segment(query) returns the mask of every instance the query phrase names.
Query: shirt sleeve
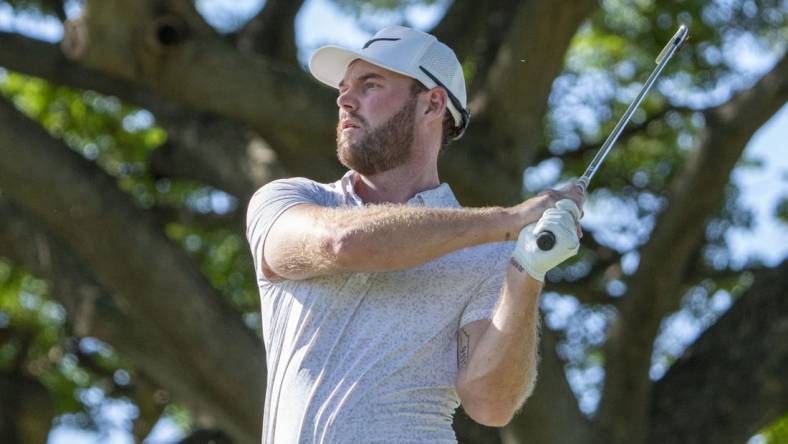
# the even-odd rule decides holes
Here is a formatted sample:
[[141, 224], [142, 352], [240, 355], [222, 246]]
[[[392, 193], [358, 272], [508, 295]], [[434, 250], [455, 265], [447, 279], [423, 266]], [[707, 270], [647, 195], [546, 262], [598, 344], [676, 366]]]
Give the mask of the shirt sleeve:
[[288, 209], [296, 205], [306, 203], [321, 204], [320, 191], [317, 183], [304, 178], [291, 178], [272, 181], [260, 188], [252, 197], [247, 208], [246, 229], [246, 236], [252, 253], [255, 271], [258, 281], [268, 281], [262, 274], [260, 266], [262, 259], [264, 243], [269, 232], [275, 221]]
[[471, 297], [462, 314], [460, 322], [460, 328], [474, 321], [482, 319], [491, 319], [500, 296], [506, 275], [506, 269], [507, 263], [514, 245], [515, 244], [511, 242], [496, 244], [496, 251], [490, 256], [496, 259], [487, 263], [489, 267], [484, 269], [483, 276], [479, 285]]

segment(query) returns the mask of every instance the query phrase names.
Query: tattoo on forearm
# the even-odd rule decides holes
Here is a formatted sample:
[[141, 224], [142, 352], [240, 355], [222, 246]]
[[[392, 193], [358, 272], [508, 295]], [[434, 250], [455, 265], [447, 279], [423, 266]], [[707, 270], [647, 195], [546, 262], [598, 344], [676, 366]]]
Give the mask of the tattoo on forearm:
[[510, 261], [511, 265], [520, 272], [522, 273], [524, 270], [523, 266], [513, 258], [511, 258]]
[[505, 240], [508, 241], [510, 241], [512, 238], [512, 233], [510, 232], [506, 232], [505, 236]]
[[465, 367], [467, 365], [469, 357], [469, 335], [464, 329], [460, 329], [458, 337], [458, 366], [460, 369]]

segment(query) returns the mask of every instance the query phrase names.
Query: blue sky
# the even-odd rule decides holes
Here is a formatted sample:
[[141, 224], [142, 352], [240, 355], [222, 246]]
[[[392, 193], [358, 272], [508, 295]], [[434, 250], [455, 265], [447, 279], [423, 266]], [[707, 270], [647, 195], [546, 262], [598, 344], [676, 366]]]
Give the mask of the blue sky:
[[[762, 167], [737, 167], [732, 177], [742, 188], [741, 203], [753, 211], [756, 223], [752, 230], [732, 229], [726, 234], [736, 264], [744, 264], [748, 258], [757, 257], [769, 264], [774, 264], [788, 256], [788, 229], [771, 215], [780, 197], [788, 196], [788, 106], [785, 107], [757, 132], [748, 145], [744, 156], [751, 160], [759, 160]], [[308, 0], [296, 21], [300, 59], [303, 63], [318, 46], [330, 43], [357, 47], [370, 37], [370, 30], [360, 28], [353, 19], [345, 16], [326, 0]], [[65, 427], [56, 428], [50, 436], [49, 444], [132, 443], [131, 438], [127, 431], [130, 417], [134, 415], [133, 406], [116, 400], [101, 404], [101, 415], [106, 422], [102, 434], [88, 433]], [[198, 6], [204, 15], [217, 26], [230, 28], [243, 21], [258, 11], [262, 4], [262, 0], [198, 0]], [[42, 23], [40, 18], [24, 16], [11, 17], [10, 8], [0, 6], [0, 29], [19, 31], [54, 41], [59, 39], [62, 31], [56, 21]], [[678, 347], [677, 353], [705, 327], [679, 312], [668, 323], [664, 341], [673, 341], [665, 347]], [[437, 21], [444, 2], [438, 2], [438, 6], [410, 8], [406, 13], [408, 20], [418, 27], [427, 29]], [[170, 420], [159, 421], [147, 444], [161, 444], [173, 442], [181, 436], [180, 431]], [[769, 59], [755, 55], [744, 48], [738, 55], [745, 68], [757, 75], [770, 67]], [[554, 308], [551, 312], [555, 319], [565, 318], [578, 308], [576, 303], [556, 296], [547, 297]], [[606, 209], [588, 210], [586, 223], [590, 226], [601, 224], [601, 215]], [[722, 295], [715, 295], [712, 301], [718, 311], [724, 310], [731, 302]], [[580, 400], [592, 408], [596, 401], [592, 390]], [[575, 383], [582, 386], [591, 375], [575, 375]], [[383, 15], [378, 17], [381, 26], [391, 21], [392, 17]], [[69, 16], [77, 13], [76, 2], [70, 2]], [[537, 175], [550, 173], [534, 171]]]

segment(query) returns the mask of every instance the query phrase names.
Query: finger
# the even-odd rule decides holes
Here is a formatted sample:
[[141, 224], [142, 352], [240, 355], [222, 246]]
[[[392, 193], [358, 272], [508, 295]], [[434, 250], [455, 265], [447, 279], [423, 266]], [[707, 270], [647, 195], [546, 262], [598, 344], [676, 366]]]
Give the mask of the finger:
[[548, 198], [552, 200], [552, 204], [560, 200], [564, 197], [564, 193], [558, 190], [550, 189], [549, 189], [545, 191], [545, 193], [548, 197]]
[[571, 193], [575, 195], [582, 196], [584, 195], [585, 191], [580, 182], [576, 179], [572, 179], [559, 188], [559, 190], [565, 193]]
[[581, 201], [585, 200], [585, 193], [581, 187], [577, 186], [573, 187], [569, 192], [572, 196], [576, 196]]
[[584, 204], [584, 200], [583, 197], [575, 194], [568, 194], [563, 198], [571, 200], [571, 201], [576, 205], [579, 210], [580, 214], [582, 214], [582, 208]]
[[585, 201], [585, 196], [581, 189], [577, 188], [574, 188], [564, 196], [568, 198], [573, 201], [580, 211], [580, 215], [579, 218], [582, 219], [584, 212], [583, 208]]
[[575, 221], [578, 221], [581, 217], [581, 212], [578, 205], [573, 200], [569, 199], [563, 199], [556, 203], [556, 207], [562, 210], [566, 211], [572, 215]]
[[559, 189], [563, 191], [568, 191], [574, 188], [575, 188], [578, 183], [576, 179], [571, 179], [563, 183]]

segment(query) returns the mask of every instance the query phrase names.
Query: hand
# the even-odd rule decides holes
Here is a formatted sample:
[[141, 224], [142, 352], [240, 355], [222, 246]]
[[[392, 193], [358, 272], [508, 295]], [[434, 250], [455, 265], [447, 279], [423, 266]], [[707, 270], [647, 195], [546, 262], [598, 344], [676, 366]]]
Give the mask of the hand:
[[[580, 210], [571, 199], [562, 199], [556, 203], [556, 206], [545, 211], [537, 223], [526, 226], [522, 229], [518, 238], [512, 258], [513, 263], [537, 280], [543, 282], [546, 272], [570, 257], [574, 256], [578, 251], [580, 234], [578, 222], [581, 216]], [[556, 242], [553, 248], [547, 251], [540, 250], [536, 243], [536, 235], [542, 231], [551, 231], [556, 237]]]
[[[536, 196], [514, 207], [519, 217], [519, 225], [512, 231], [517, 231], [521, 230], [523, 226], [531, 224], [537, 221], [545, 211], [556, 206], [557, 202], [563, 199], [570, 199], [580, 210], [580, 216], [578, 219], [582, 218], [582, 209], [585, 198], [583, 190], [575, 181], [571, 181], [566, 185], [558, 189], [548, 189], [541, 192]], [[578, 237], [582, 237], [582, 232], [578, 223], [577, 228]]]

